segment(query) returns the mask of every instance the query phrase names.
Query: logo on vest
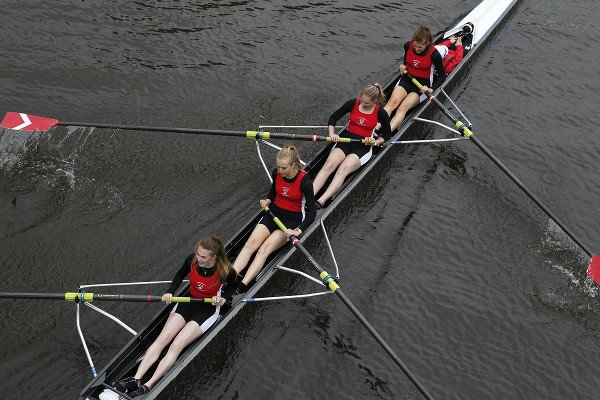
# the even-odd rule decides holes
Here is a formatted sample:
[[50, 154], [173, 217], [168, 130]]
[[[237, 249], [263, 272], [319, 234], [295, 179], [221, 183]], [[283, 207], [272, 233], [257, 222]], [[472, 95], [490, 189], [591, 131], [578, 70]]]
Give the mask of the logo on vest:
[[362, 117], [359, 117], [358, 122], [358, 124], [364, 126], [366, 122], [366, 118]]
[[282, 190], [282, 195], [285, 197], [289, 197], [290, 189], [289, 187], [283, 187]]
[[419, 68], [420, 64], [419, 60], [413, 60], [413, 67], [418, 68]]
[[197, 285], [197, 289], [200, 291], [204, 291], [205, 287], [204, 283], [202, 282], [198, 282]]

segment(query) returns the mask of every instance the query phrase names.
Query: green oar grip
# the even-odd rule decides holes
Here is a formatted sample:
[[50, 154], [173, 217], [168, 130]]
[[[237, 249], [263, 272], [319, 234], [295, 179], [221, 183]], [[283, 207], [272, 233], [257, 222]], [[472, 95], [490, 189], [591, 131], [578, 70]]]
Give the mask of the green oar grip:
[[325, 285], [329, 288], [331, 292], [335, 292], [336, 290], [340, 289], [339, 285], [337, 283], [330, 274], [325, 271], [324, 271], [320, 273], [320, 277]]
[[409, 74], [408, 75], [408, 71], [404, 69], [404, 70], [401, 71], [401, 74], [406, 74], [410, 77], [412, 82], [416, 85], [419, 90], [421, 89], [423, 85], [417, 80]]
[[83, 301], [88, 302], [92, 302], [94, 294], [92, 293], [83, 293], [83, 300], [82, 298], [81, 300], [81, 295], [82, 293], [76, 292], [68, 292], [66, 293], [65, 294], [65, 299], [66, 301], [77, 302]]
[[[191, 297], [172, 297], [171, 300], [172, 303], [188, 303], [192, 302]], [[201, 300], [205, 303], [210, 303], [212, 302], [212, 298], [204, 298]], [[163, 300], [162, 300], [163, 302], [165, 301]]]
[[[284, 233], [287, 229], [280, 219], [271, 213], [271, 214], [273, 220], [280, 229], [280, 231], [281, 229]], [[268, 206], [264, 208], [265, 213], [266, 211], [268, 214], [270, 210]]]
[[459, 121], [457, 121], [455, 125], [457, 129], [461, 134], [467, 138], [471, 138], [470, 137], [473, 133], [463, 122]]
[[270, 132], [249, 131], [248, 131], [247, 130], [246, 135], [247, 138], [256, 139], [257, 137], [261, 139], [268, 140], [270, 136]]

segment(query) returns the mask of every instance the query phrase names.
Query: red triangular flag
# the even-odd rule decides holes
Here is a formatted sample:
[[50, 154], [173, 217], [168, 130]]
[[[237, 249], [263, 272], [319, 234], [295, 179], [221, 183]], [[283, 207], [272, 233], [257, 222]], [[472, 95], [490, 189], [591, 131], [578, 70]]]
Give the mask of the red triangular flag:
[[23, 113], [11, 112], [7, 112], [4, 118], [0, 124], [1, 127], [14, 130], [31, 131], [46, 131], [60, 122], [56, 119], [42, 117]]
[[598, 255], [594, 255], [591, 259], [590, 264], [587, 271], [588, 276], [590, 276], [596, 283], [600, 285], [600, 256]]

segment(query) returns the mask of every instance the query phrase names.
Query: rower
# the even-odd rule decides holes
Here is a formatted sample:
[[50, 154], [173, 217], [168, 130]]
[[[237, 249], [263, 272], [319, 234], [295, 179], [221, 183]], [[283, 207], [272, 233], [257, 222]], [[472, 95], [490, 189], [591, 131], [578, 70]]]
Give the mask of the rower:
[[239, 274], [245, 269], [252, 256], [256, 252], [254, 259], [248, 268], [243, 278], [237, 282], [237, 293], [244, 293], [250, 284], [262, 269], [268, 256], [273, 252], [285, 244], [291, 235], [298, 236], [316, 219], [316, 213], [312, 182], [308, 174], [303, 171], [299, 153], [294, 145], [288, 144], [279, 151], [276, 158], [277, 168], [272, 171], [272, 184], [267, 198], [259, 200], [261, 209], [269, 207], [276, 216], [287, 226], [291, 228], [282, 233], [269, 215], [265, 215], [256, 226], [240, 252], [234, 262], [233, 267]]
[[[400, 64], [400, 71], [407, 70], [410, 75], [418, 80], [424, 86], [419, 90], [404, 74], [400, 77], [385, 108], [387, 112], [392, 118], [390, 123], [392, 132], [396, 130], [405, 118], [407, 112], [423, 101], [427, 98], [424, 93], [428, 92], [431, 93], [443, 83], [446, 77], [444, 70], [443, 61], [441, 56], [437, 49], [433, 46], [433, 38], [430, 31], [427, 27], [421, 26], [415, 32], [411, 40], [404, 44], [405, 55], [403, 63]], [[433, 75], [434, 67], [437, 74]]]
[[452, 35], [447, 39], [436, 45], [435, 46], [441, 56], [443, 60], [443, 64], [444, 70], [447, 75], [451, 73], [455, 68], [462, 60], [464, 55], [464, 50], [461, 37]]
[[[211, 298], [211, 304], [199, 302], [189, 303], [178, 303], [172, 311], [159, 336], [146, 352], [134, 376], [121, 379], [114, 384], [115, 389], [133, 398], [147, 393], [164, 375], [174, 364], [182, 350], [199, 337], [217, 321], [221, 308], [227, 302], [221, 290], [225, 281], [232, 284], [235, 280], [235, 271], [231, 269], [224, 245], [220, 237], [215, 235], [200, 239], [195, 246], [195, 253], [187, 257], [173, 279], [167, 292], [163, 296], [163, 302], [171, 303], [172, 295], [181, 284], [184, 278], [189, 274], [190, 278], [190, 296], [196, 298]], [[142, 380], [149, 369], [158, 359], [163, 349], [172, 342], [168, 351], [157, 367], [151, 378], [142, 385]]]
[[[370, 160], [373, 154], [372, 145], [382, 145], [391, 135], [389, 117], [382, 107], [385, 103], [385, 94], [378, 83], [363, 87], [357, 98], [352, 98], [345, 103], [330, 116], [328, 122], [329, 136], [336, 144], [332, 149], [325, 163], [314, 179], [314, 191], [317, 195], [325, 184], [329, 176], [336, 171], [333, 179], [325, 191], [317, 200], [316, 205], [317, 209], [323, 208], [328, 200], [336, 194], [343, 184], [347, 176], [357, 170], [363, 165]], [[348, 126], [338, 135], [335, 131], [335, 126], [338, 120], [347, 113], [350, 113]], [[339, 143], [340, 137], [348, 137], [352, 139], [363, 139], [367, 145], [359, 142]], [[375, 129], [379, 125], [378, 138], [374, 137]]]

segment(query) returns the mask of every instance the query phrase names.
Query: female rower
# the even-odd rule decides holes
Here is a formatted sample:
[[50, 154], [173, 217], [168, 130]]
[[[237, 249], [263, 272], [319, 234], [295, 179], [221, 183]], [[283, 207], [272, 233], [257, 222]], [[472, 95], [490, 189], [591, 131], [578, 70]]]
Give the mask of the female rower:
[[[314, 183], [314, 191], [317, 195], [331, 174], [337, 169], [335, 176], [326, 190], [317, 200], [316, 205], [317, 209], [323, 208], [327, 201], [339, 190], [347, 176], [357, 170], [372, 157], [372, 145], [380, 145], [391, 136], [389, 116], [382, 107], [385, 103], [385, 95], [379, 84], [366, 85], [360, 92], [357, 98], [350, 99], [330, 116], [328, 122], [329, 135], [336, 144], [331, 151], [324, 165], [315, 178]], [[346, 113], [350, 114], [348, 126], [339, 137], [335, 132], [335, 126], [338, 120]], [[352, 139], [365, 139], [368, 145], [359, 142], [343, 143], [337, 143], [341, 137], [348, 137]], [[379, 123], [380, 125], [377, 139], [373, 137], [374, 130]]]
[[313, 222], [316, 216], [312, 181], [306, 172], [302, 170], [299, 153], [294, 145], [286, 145], [278, 153], [276, 159], [277, 168], [272, 173], [273, 182], [267, 198], [260, 200], [261, 208], [269, 207], [288, 229], [284, 234], [269, 216], [265, 215], [256, 226], [234, 262], [233, 267], [239, 274], [245, 269], [252, 255], [256, 252], [254, 259], [250, 265], [242, 280], [238, 282], [238, 294], [246, 291], [247, 287], [262, 269], [268, 256], [274, 251], [284, 245], [291, 235], [298, 236]]
[[[404, 58], [404, 63], [399, 64], [401, 72], [406, 69], [409, 74], [416, 79], [423, 85], [420, 91], [407, 75], [402, 75], [393, 91], [385, 109], [391, 117], [395, 109], [397, 111], [391, 120], [391, 128], [392, 132], [396, 130], [404, 119], [408, 111], [427, 98], [424, 93], [428, 92], [431, 93], [441, 85], [447, 76], [444, 70], [442, 58], [438, 51], [433, 45], [433, 38], [429, 29], [420, 25], [414, 34], [410, 42], [404, 44], [405, 53]], [[434, 75], [432, 67], [435, 67], [436, 74]]]
[[[189, 274], [190, 284], [190, 296], [196, 298], [212, 298], [212, 304], [198, 302], [190, 303], [177, 303], [156, 341], [148, 348], [134, 376], [121, 379], [114, 384], [114, 388], [132, 398], [147, 393], [150, 389], [173, 365], [183, 349], [203, 334], [218, 318], [221, 306], [225, 304], [226, 300], [222, 293], [223, 282], [235, 281], [235, 270], [231, 269], [221, 237], [213, 235], [199, 240], [195, 247], [195, 253], [187, 257], [179, 270], [174, 277], [167, 292], [163, 295], [163, 299], [167, 304], [171, 302], [172, 295], [180, 285], [185, 277]], [[141, 381], [144, 375], [158, 359], [163, 349], [172, 342], [168, 351], [157, 367], [151, 378], [142, 385]]]
[[447, 75], [451, 73], [462, 60], [464, 55], [464, 48], [462, 42], [462, 37], [451, 36], [434, 47], [439, 51], [443, 59], [444, 70]]

